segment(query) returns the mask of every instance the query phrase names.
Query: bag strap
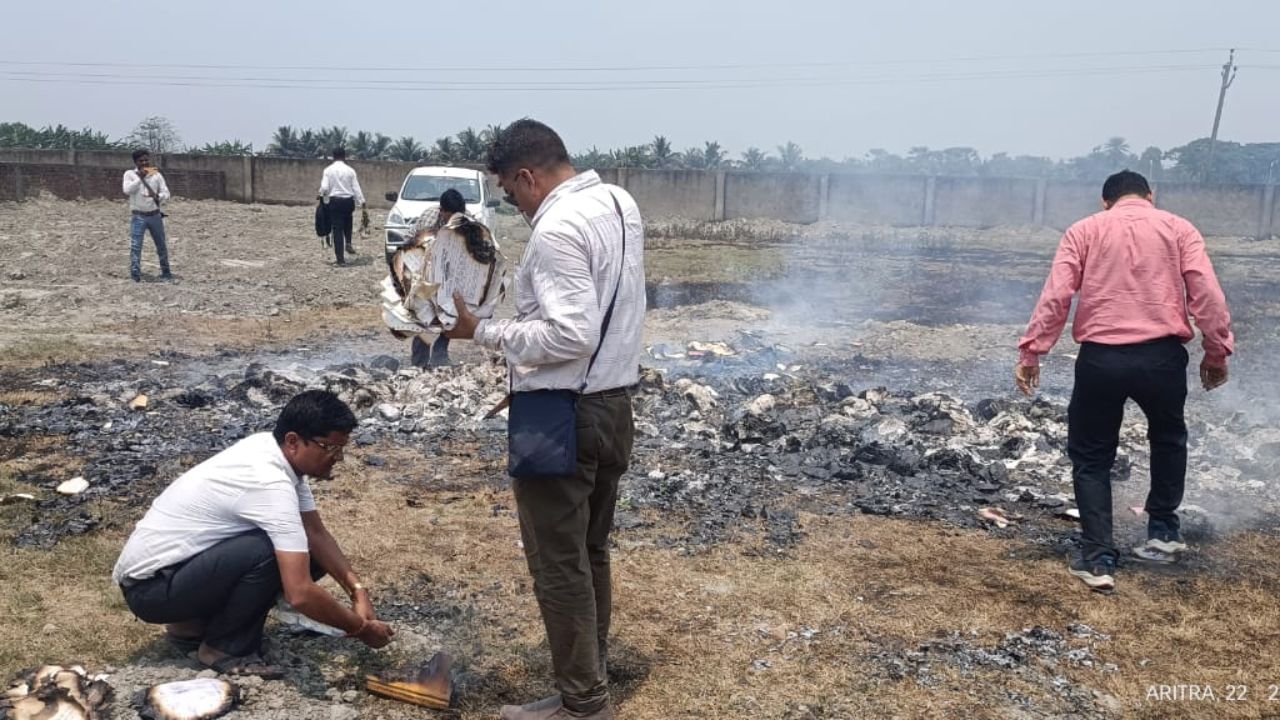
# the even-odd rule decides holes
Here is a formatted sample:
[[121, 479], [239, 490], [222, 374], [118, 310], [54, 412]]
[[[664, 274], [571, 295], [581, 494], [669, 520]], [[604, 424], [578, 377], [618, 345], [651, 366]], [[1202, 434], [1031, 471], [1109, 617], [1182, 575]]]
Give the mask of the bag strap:
[[585, 390], [591, 370], [602, 348], [611, 320], [620, 286], [625, 274], [626, 248], [626, 235], [625, 216], [616, 195], [610, 193], [621, 224], [621, 249], [619, 278], [617, 282], [609, 305], [603, 319], [599, 342], [591, 357], [579, 391]]
[[153, 201], [155, 202], [158, 209], [160, 206], [160, 200], [156, 192], [146, 181], [146, 174], [140, 171], [136, 171], [140, 181]]

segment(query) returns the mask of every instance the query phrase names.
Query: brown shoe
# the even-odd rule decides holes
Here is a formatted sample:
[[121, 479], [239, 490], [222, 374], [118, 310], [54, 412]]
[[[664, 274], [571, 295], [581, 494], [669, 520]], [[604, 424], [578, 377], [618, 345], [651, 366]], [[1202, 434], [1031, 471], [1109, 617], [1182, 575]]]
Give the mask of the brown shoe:
[[592, 713], [582, 714], [575, 713], [564, 707], [560, 695], [555, 695], [521, 706], [507, 705], [502, 707], [500, 713], [501, 720], [615, 720], [611, 705], [607, 704], [599, 710]]

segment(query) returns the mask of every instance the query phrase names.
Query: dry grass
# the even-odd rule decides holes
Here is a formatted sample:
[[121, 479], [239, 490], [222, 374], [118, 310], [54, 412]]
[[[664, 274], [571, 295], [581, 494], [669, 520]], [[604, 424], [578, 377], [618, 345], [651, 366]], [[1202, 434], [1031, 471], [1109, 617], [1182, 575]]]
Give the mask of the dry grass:
[[223, 350], [259, 350], [268, 351], [293, 347], [300, 342], [332, 337], [349, 337], [353, 333], [385, 330], [374, 306], [313, 308], [272, 317], [213, 317], [197, 315], [176, 315], [162, 318], [150, 317], [104, 326], [92, 334], [68, 332], [61, 328], [49, 335], [26, 333], [0, 356], [0, 369], [15, 369], [50, 364], [84, 362], [107, 356], [114, 358], [140, 358], [159, 351], [170, 351], [196, 355]]
[[[1109, 598], [1089, 593], [1066, 575], [1062, 561], [1025, 544], [933, 524], [868, 517], [828, 518], [801, 514], [807, 540], [783, 556], [748, 538], [690, 555], [658, 546], [657, 539], [678, 531], [674, 520], [653, 515], [654, 528], [617, 535], [614, 669], [623, 718], [1025, 717], [1006, 693], [1017, 693], [1042, 716], [1066, 716], [1074, 708], [1043, 681], [1056, 673], [1097, 692], [1097, 707], [1120, 717], [1256, 717], [1276, 706], [1265, 703], [1266, 685], [1280, 681], [1280, 609], [1275, 600], [1280, 572], [1280, 541], [1251, 533], [1203, 550], [1215, 558], [1203, 573], [1133, 569], [1123, 572], [1119, 592]], [[476, 466], [470, 446], [460, 445], [431, 460], [409, 447], [368, 448], [388, 461], [384, 467], [369, 467], [353, 456], [334, 481], [318, 485], [322, 513], [356, 566], [382, 596], [413, 587], [421, 602], [464, 610], [443, 640], [479, 681], [463, 699], [462, 718], [486, 717], [495, 705], [549, 692], [549, 669], [522, 556], [510, 492], [494, 480], [498, 467]], [[154, 643], [154, 630], [130, 618], [108, 577], [124, 535], [120, 529], [62, 542], [53, 552], [5, 549], [0, 597], [0, 669], [68, 659], [119, 665]], [[1007, 633], [1038, 624], [1059, 632], [1079, 621], [1113, 637], [1095, 644], [1096, 659], [1119, 667], [1113, 674], [1083, 667], [1040, 668], [1033, 659], [1023, 671], [953, 667], [936, 659], [928, 686], [891, 676], [879, 659], [961, 631], [972, 645], [993, 648]], [[1149, 686], [1181, 683], [1252, 686], [1245, 703], [1148, 702]], [[396, 717], [396, 707], [375, 705]]]

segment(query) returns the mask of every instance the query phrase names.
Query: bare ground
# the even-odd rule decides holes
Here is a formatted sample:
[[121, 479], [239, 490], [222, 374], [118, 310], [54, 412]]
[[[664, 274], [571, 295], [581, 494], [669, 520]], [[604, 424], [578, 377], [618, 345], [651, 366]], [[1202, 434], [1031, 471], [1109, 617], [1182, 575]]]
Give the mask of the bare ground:
[[[1259, 717], [1280, 714], [1280, 543], [1272, 527], [1245, 528], [1204, 549], [1201, 563], [1168, 569], [1126, 568], [1115, 596], [1089, 594], [1065, 574], [1063, 559], [1028, 541], [941, 523], [799, 512], [804, 541], [780, 553], [752, 534], [696, 551], [664, 542], [686, 519], [655, 513], [615, 535], [616, 616], [612, 679], [624, 718], [1085, 717]], [[199, 357], [221, 353], [224, 361], [297, 345], [341, 357], [407, 352], [381, 329], [372, 297], [382, 273], [376, 230], [354, 267], [336, 269], [309, 230], [310, 209], [175, 202], [169, 221], [177, 285], [129, 282], [123, 216], [118, 204], [39, 201], [0, 207], [0, 250], [10, 259], [0, 296], [0, 350], [10, 378], [0, 382], [0, 405], [52, 406], [69, 399], [64, 391], [10, 381], [36, 364], [150, 357], [199, 368]], [[728, 236], [675, 224], [651, 229], [648, 260], [655, 301], [648, 323], [650, 345], [738, 339], [745, 331], [797, 346], [802, 362], [859, 354], [888, 384], [928, 384], [918, 369], [942, 363], [976, 368], [950, 383], [975, 394], [1004, 386], [1013, 347], [1056, 240], [1046, 231], [927, 231], [770, 228]], [[359, 688], [363, 674], [445, 648], [459, 656], [462, 718], [492, 717], [498, 703], [525, 701], [550, 692], [546, 653], [519, 546], [512, 499], [490, 451], [445, 440], [431, 452], [384, 442], [357, 450], [317, 493], [325, 517], [402, 632], [392, 649], [374, 654], [343, 641], [271, 635], [293, 667], [286, 682], [256, 684], [241, 717], [305, 716], [407, 718], [425, 714], [360, 693], [350, 704], [325, 695]], [[46, 661], [113, 669], [120, 688], [191, 676], [196, 670], [158, 641], [155, 629], [131, 618], [108, 574], [140, 507], [102, 500], [88, 509], [103, 520], [99, 530], [43, 550], [4, 545], [0, 576], [0, 676]], [[1276, 259], [1270, 247], [1225, 238], [1213, 242], [1228, 291], [1255, 301], [1239, 316], [1259, 346], [1270, 347]], [[57, 434], [0, 439], [0, 493], [47, 492], [17, 479], [31, 474], [71, 477], [84, 467]], [[0, 505], [0, 530], [7, 540], [30, 518], [30, 505]], [[1047, 392], [1063, 393], [1070, 381], [1066, 342], [1048, 380]], [[1198, 399], [1200, 412], [1221, 417], [1234, 411], [1231, 397]], [[513, 222], [499, 232], [508, 254], [517, 258], [524, 234]], [[979, 288], [929, 291], [960, 275]], [[160, 470], [171, 474], [196, 459], [183, 457]], [[1272, 393], [1256, 391], [1253, 399], [1269, 406]], [[459, 358], [481, 359], [461, 346]]]

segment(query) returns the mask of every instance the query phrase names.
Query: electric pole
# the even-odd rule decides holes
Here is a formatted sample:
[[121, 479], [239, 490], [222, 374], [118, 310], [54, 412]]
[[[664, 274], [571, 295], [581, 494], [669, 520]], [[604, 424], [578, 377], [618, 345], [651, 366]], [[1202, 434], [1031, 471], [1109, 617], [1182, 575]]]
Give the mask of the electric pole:
[[1203, 180], [1209, 181], [1212, 171], [1214, 154], [1224, 102], [1227, 90], [1233, 83], [1238, 67], [1234, 65], [1234, 49], [1230, 49], [1228, 60], [1222, 69], [1222, 78], [1217, 106], [1211, 134], [1207, 158], [1203, 174]]

